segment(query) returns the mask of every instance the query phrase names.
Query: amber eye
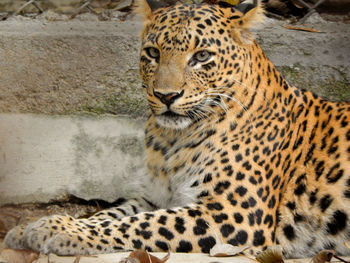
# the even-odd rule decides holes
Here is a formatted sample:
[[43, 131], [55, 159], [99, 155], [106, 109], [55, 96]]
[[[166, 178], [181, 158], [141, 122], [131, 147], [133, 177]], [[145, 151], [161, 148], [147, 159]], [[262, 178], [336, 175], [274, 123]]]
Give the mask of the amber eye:
[[194, 54], [193, 59], [197, 61], [197, 62], [201, 62], [202, 63], [207, 61], [211, 58], [212, 54], [209, 51], [203, 50], [201, 51], [200, 51]]
[[160, 56], [160, 52], [157, 48], [151, 47], [147, 47], [149, 48], [145, 48], [145, 50], [148, 56], [154, 59], [158, 59]]

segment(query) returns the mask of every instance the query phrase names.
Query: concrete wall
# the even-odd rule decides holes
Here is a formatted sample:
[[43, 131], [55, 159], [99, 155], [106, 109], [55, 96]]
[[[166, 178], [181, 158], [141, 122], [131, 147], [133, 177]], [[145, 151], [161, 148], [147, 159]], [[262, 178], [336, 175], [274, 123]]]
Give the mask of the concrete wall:
[[[43, 1], [38, 1], [39, 6], [45, 10], [49, 8], [52, 10], [63, 12], [71, 12], [81, 5], [82, 1], [80, 0], [47, 0]], [[0, 3], [0, 11], [7, 12], [14, 12], [18, 10], [22, 5], [26, 3], [26, 1], [24, 0], [1, 0]], [[37, 12], [38, 10], [32, 5], [28, 5], [25, 9], [24, 11], [29, 12]]]
[[142, 170], [143, 164], [143, 120], [132, 120], [128, 118], [114, 117], [70, 117], [66, 116], [52, 117], [43, 115], [23, 114], [0, 114], [0, 204], [13, 203], [20, 203], [36, 201], [44, 202], [54, 198], [63, 198], [68, 194], [87, 199], [101, 199], [112, 202], [129, 191], [128, 187], [133, 181], [132, 175]]
[[123, 22], [68, 21], [52, 22], [34, 20], [24, 21], [15, 19], [8, 21], [0, 22], [0, 112], [12, 112], [54, 114], [69, 114], [78, 112], [111, 113], [140, 115], [144, 113], [146, 104], [138, 78], [138, 64], [139, 42], [138, 33], [142, 24], [137, 20]]

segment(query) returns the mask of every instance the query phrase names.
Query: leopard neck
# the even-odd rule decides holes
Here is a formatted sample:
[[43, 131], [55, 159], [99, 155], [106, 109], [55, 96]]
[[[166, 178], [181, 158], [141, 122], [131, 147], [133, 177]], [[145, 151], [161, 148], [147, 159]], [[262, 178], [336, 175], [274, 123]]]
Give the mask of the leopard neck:
[[235, 98], [229, 102], [230, 112], [235, 115], [234, 118], [242, 119], [242, 115], [252, 115], [257, 111], [268, 109], [276, 100], [278, 98], [284, 97], [288, 98], [295, 88], [290, 86], [273, 64], [266, 56], [259, 45], [255, 42], [246, 48], [243, 59], [244, 61], [241, 73], [240, 78], [235, 80], [230, 93], [229, 96]]

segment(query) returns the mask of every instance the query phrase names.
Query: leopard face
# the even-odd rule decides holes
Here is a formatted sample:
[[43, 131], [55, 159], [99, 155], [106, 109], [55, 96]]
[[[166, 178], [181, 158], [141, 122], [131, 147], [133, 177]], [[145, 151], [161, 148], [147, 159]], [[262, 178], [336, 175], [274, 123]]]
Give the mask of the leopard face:
[[217, 6], [204, 5], [198, 6], [185, 6], [181, 5], [161, 10], [155, 13], [146, 26], [142, 38], [142, 43], [140, 69], [143, 85], [146, 90], [148, 102], [158, 124], [164, 127], [176, 129], [184, 129], [199, 120], [207, 118], [216, 112], [227, 109], [224, 99], [233, 96], [231, 86], [242, 79], [242, 69], [245, 65], [245, 46], [244, 42], [248, 37], [241, 33], [240, 25], [242, 21], [240, 15], [232, 16], [232, 8], [221, 8]]

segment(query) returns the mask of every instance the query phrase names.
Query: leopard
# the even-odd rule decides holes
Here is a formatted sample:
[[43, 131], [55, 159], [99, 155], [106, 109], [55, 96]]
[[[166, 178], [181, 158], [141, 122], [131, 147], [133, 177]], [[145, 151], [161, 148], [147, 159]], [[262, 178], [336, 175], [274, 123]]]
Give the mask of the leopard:
[[287, 258], [310, 257], [324, 249], [331, 249], [338, 255], [350, 255], [346, 242], [350, 242], [350, 106], [348, 102], [330, 101], [304, 89], [294, 86], [287, 81], [264, 53], [251, 32], [253, 27], [262, 23], [265, 11], [260, 0], [246, 1], [234, 6], [224, 2], [210, 3], [178, 4], [170, 6], [153, 6], [152, 1], [138, 0], [138, 12], [143, 18], [143, 29], [141, 33], [140, 70], [141, 82], [150, 110], [145, 126], [145, 169], [148, 173], [134, 179], [140, 182], [140, 189], [118, 206], [100, 211], [90, 217], [81, 219], [66, 215], [56, 215], [45, 217], [27, 225], [19, 225], [8, 232], [4, 240], [5, 247], [17, 249], [26, 248], [45, 253], [54, 253], [58, 255], [97, 254], [140, 249], [156, 252], [208, 253], [216, 244], [225, 244], [245, 248], [244, 253], [254, 255], [271, 247], [280, 247]]

